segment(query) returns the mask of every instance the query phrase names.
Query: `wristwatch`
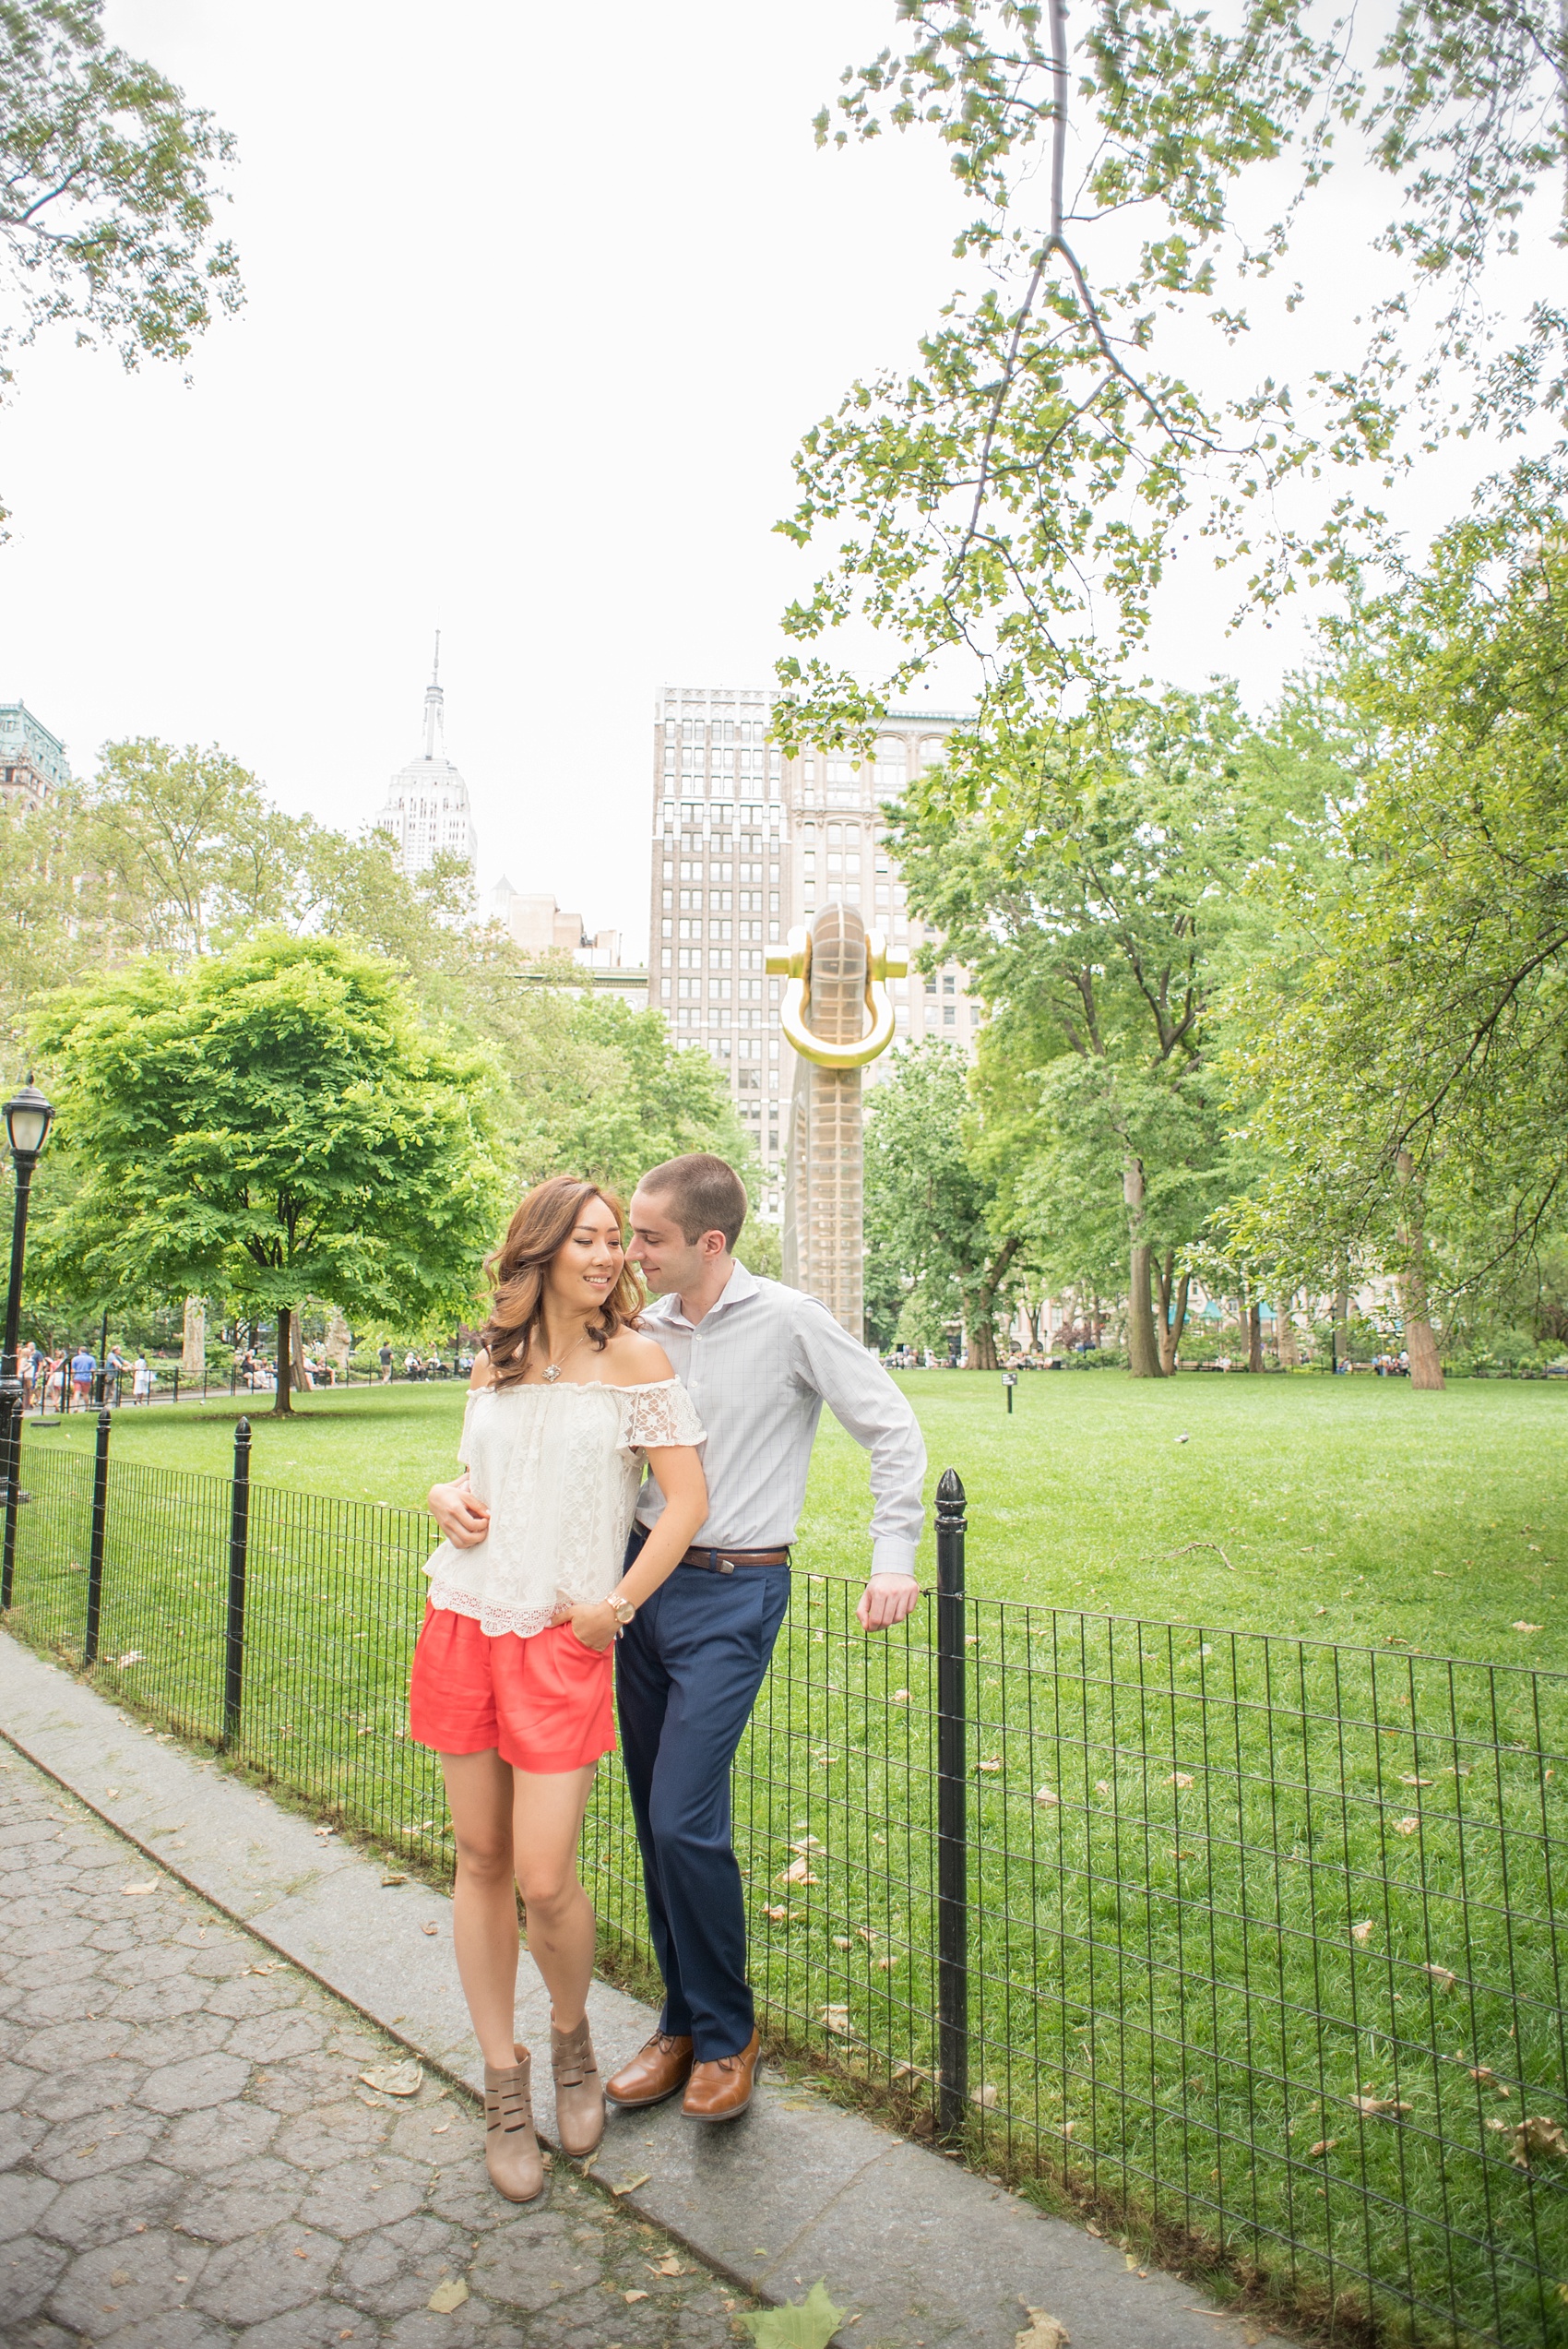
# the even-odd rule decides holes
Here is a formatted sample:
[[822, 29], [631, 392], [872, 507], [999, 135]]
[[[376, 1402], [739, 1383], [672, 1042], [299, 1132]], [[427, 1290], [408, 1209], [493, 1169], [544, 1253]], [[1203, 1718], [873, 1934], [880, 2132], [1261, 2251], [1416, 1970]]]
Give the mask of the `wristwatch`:
[[609, 1602], [618, 1621], [623, 1628], [629, 1626], [635, 1618], [636, 1608], [635, 1604], [624, 1598], [612, 1598]]

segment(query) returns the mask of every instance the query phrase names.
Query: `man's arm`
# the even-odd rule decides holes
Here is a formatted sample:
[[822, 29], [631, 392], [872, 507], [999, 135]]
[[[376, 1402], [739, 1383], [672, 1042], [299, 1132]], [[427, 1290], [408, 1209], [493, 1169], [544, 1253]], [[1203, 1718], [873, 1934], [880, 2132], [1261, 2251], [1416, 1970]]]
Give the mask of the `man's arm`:
[[914, 1563], [924, 1520], [922, 1491], [927, 1454], [912, 1408], [886, 1372], [838, 1324], [826, 1309], [806, 1307], [798, 1318], [796, 1335], [802, 1372], [849, 1432], [869, 1451], [873, 1499], [873, 1571], [856, 1613], [867, 1631], [891, 1628], [910, 1614], [920, 1595]]

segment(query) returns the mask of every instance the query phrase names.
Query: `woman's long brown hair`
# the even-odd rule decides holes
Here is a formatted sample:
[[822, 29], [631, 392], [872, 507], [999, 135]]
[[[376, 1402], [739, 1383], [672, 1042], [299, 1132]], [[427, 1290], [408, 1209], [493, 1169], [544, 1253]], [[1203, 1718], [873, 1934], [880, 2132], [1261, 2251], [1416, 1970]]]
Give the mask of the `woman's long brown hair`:
[[[569, 1238], [588, 1201], [602, 1201], [624, 1230], [624, 1210], [618, 1197], [604, 1186], [563, 1174], [538, 1185], [525, 1196], [514, 1214], [501, 1246], [486, 1262], [485, 1270], [494, 1291], [490, 1315], [481, 1337], [499, 1385], [517, 1382], [523, 1375], [530, 1341], [540, 1330], [545, 1281], [550, 1264]], [[591, 1345], [600, 1352], [623, 1327], [635, 1326], [644, 1300], [636, 1269], [624, 1262], [618, 1281], [586, 1330]]]

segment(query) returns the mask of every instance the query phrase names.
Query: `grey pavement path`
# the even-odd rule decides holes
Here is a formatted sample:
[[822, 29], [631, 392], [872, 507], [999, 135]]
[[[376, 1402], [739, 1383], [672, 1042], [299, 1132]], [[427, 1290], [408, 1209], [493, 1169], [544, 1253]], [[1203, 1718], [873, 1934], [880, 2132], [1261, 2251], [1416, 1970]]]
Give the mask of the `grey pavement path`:
[[[612, 2116], [598, 2169], [609, 2183], [628, 2186], [622, 2207], [675, 2237], [714, 2270], [766, 2302], [797, 2297], [819, 2274], [853, 2317], [837, 2337], [860, 2349], [1013, 2349], [1034, 2307], [1050, 2312], [1079, 2349], [1219, 2349], [1258, 2338], [1257, 2321], [1219, 2312], [1193, 2287], [1159, 2271], [1140, 2271], [1113, 2246], [810, 2091], [783, 2081], [761, 2086], [750, 2114], [726, 2129], [695, 2128], [673, 2103], [647, 2114]], [[450, 1951], [450, 1902], [417, 1881], [385, 1889], [381, 1865], [125, 1715], [70, 1675], [0, 1636], [0, 1728], [13, 1744], [172, 1874], [458, 2085], [476, 2086], [480, 2069]], [[607, 1985], [596, 1983], [589, 2011], [606, 2074], [652, 2031], [651, 2010]], [[547, 2024], [547, 2000], [526, 1953], [519, 1983], [518, 2033], [539, 2042]], [[477, 2135], [469, 2159], [476, 2207], [486, 2196]]]
[[[477, 2113], [429, 2071], [413, 2095], [378, 2093], [361, 2075], [407, 2064], [407, 2050], [146, 1858], [42, 1772], [19, 1758], [0, 1760], [0, 2336], [9, 2349], [75, 2349], [82, 2342], [128, 2349], [330, 2349], [338, 2343], [491, 2348], [521, 2342], [577, 2349], [729, 2349], [742, 2297], [662, 2234], [559, 2164], [541, 2204], [514, 2209], [487, 2188]], [[467, 2294], [457, 2309], [432, 2311], [431, 2295], [459, 2280]]]

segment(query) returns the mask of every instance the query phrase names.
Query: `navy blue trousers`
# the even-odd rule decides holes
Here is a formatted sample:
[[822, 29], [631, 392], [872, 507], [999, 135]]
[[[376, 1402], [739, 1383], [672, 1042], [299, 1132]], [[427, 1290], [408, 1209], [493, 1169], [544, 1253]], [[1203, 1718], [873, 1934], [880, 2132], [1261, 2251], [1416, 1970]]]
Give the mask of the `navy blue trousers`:
[[[710, 2061], [737, 2053], [750, 2041], [755, 2012], [746, 1973], [747, 1939], [742, 1886], [731, 1842], [731, 1765], [767, 1666], [790, 1599], [789, 1568], [739, 1568], [730, 1576], [682, 1565], [640, 1609], [618, 1642], [616, 1676], [622, 1749], [640, 1846], [653, 1949], [666, 1988], [661, 2028], [694, 2041], [695, 2060]], [[642, 1544], [634, 1532], [627, 1564]]]

